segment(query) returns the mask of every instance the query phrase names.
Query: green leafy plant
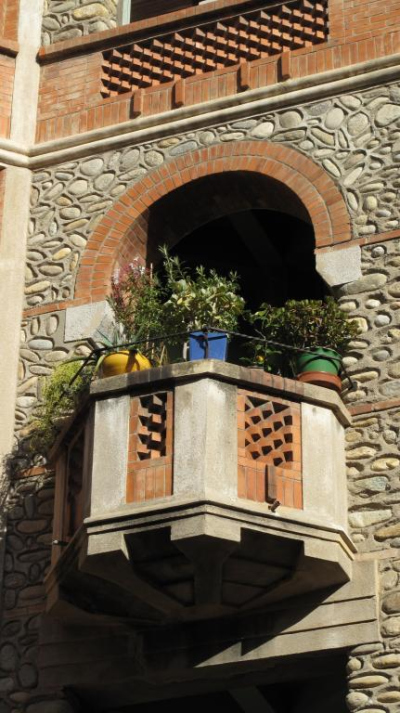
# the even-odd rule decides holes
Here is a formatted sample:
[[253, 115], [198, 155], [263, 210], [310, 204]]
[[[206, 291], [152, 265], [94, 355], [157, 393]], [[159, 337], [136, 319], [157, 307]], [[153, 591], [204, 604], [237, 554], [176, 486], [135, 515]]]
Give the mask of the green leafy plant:
[[249, 343], [250, 358], [244, 360], [253, 365], [263, 367], [265, 371], [276, 373], [286, 371], [285, 364], [288, 358], [287, 351], [276, 345], [268, 342], [282, 342], [285, 320], [285, 307], [276, 307], [264, 302], [255, 314], [248, 312], [246, 315], [247, 319], [255, 329], [257, 335], [263, 339], [269, 340], [261, 342], [253, 341]]
[[283, 341], [294, 347], [309, 349], [320, 347], [331, 348], [343, 356], [348, 348], [349, 342], [359, 334], [359, 327], [357, 323], [348, 319], [347, 316], [333, 298], [329, 297], [324, 301], [316, 300], [288, 301], [285, 305], [285, 316], [283, 334]]
[[91, 368], [82, 370], [83, 360], [64, 362], [55, 367], [51, 375], [43, 380], [42, 395], [42, 400], [36, 410], [30, 425], [30, 449], [36, 452], [45, 455], [54, 442], [58, 433], [66, 419], [71, 415], [88, 390], [92, 373]]
[[138, 349], [149, 357], [153, 362], [162, 363], [165, 357], [163, 353], [163, 345], [158, 345], [154, 339], [162, 334], [165, 329], [164, 321], [163, 290], [158, 276], [153, 272], [152, 268], [148, 269], [141, 265], [138, 259], [116, 270], [111, 281], [111, 291], [107, 300], [113, 311], [115, 322], [114, 334], [115, 338], [107, 343], [103, 342], [102, 346], [118, 346], [129, 342], [133, 349], [137, 343]]
[[164, 258], [163, 265], [165, 276], [165, 291], [167, 298], [163, 307], [164, 323], [171, 332], [186, 332], [198, 330], [208, 327], [230, 331], [236, 330], [239, 317], [244, 313], [245, 301], [239, 294], [240, 288], [237, 274], [232, 272], [226, 277], [220, 275], [213, 268], [208, 271], [202, 266], [196, 267], [193, 273], [176, 257], [171, 257], [165, 245], [160, 249]]
[[290, 300], [282, 307], [275, 307], [265, 303], [260, 306], [260, 310], [250, 316], [249, 320], [256, 328], [257, 334], [267, 340], [275, 341], [287, 347], [281, 347], [265, 344], [253, 343], [253, 363], [265, 363], [268, 371], [276, 370], [286, 376], [293, 372], [293, 363], [297, 349], [311, 350], [320, 347], [332, 349], [342, 356], [346, 353], [350, 342], [360, 332], [357, 323], [348, 319], [346, 315], [332, 297], [328, 297], [325, 301], [317, 300]]

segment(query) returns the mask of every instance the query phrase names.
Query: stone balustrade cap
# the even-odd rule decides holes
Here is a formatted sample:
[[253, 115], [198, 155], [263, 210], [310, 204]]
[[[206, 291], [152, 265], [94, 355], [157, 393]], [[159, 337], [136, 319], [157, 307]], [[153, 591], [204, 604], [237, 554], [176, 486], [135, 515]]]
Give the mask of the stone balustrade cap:
[[205, 378], [209, 378], [235, 384], [241, 388], [278, 395], [290, 401], [305, 402], [331, 410], [342, 425], [347, 426], [351, 424], [351, 416], [338, 394], [326, 388], [304, 383], [265, 372], [261, 369], [245, 367], [213, 359], [202, 359], [204, 360], [169, 365], [97, 380], [91, 385], [91, 394], [93, 398], [108, 397], [132, 391], [142, 391], [150, 387], [159, 388]]

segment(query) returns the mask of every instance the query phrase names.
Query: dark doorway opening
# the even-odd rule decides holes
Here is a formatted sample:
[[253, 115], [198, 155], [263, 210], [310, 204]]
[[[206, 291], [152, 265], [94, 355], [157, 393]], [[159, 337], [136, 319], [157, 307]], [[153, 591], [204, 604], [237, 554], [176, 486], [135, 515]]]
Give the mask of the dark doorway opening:
[[325, 285], [315, 269], [314, 246], [314, 236], [312, 226], [302, 220], [291, 215], [276, 211], [259, 209], [234, 213], [214, 220], [202, 226], [183, 238], [171, 251], [192, 267], [201, 264], [208, 268], [214, 268], [222, 274], [228, 274], [231, 270], [238, 273], [243, 294], [250, 309], [256, 309], [263, 301], [279, 306], [289, 299], [322, 299], [325, 292]]
[[195, 180], [173, 191], [153, 204], [149, 209], [147, 220], [148, 260], [157, 266], [162, 259], [157, 247], [167, 243], [172, 254], [177, 255], [191, 267], [202, 265], [224, 274], [234, 271], [238, 273], [243, 294], [250, 309], [256, 310], [262, 301], [281, 306], [287, 299], [322, 299], [326, 290], [324, 283], [316, 271], [314, 250], [315, 240], [311, 219], [303, 203], [289, 187], [263, 174], [250, 172], [230, 171]]

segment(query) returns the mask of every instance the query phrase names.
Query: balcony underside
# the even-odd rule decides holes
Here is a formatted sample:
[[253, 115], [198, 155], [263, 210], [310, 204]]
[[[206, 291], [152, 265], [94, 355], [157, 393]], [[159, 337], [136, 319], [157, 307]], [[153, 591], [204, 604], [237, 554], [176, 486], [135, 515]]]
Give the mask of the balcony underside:
[[302, 523], [279, 519], [272, 514], [267, 516], [218, 505], [199, 504], [165, 507], [145, 516], [141, 513], [126, 513], [123, 518], [104, 520], [91, 519], [85, 524], [52, 572], [48, 582], [49, 608], [69, 615], [71, 620], [95, 615], [106, 620], [131, 620], [141, 625], [214, 618], [252, 610], [267, 609], [276, 603], [316, 591], [343, 585], [351, 576], [351, 558], [348, 538], [339, 531], [321, 529], [306, 522]]

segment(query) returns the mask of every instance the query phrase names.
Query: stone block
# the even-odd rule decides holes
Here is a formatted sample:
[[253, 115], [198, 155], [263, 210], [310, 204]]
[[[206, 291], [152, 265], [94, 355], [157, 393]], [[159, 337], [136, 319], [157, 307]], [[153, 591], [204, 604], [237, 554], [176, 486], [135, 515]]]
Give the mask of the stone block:
[[109, 335], [112, 329], [113, 318], [111, 309], [106, 301], [99, 302], [66, 309], [65, 333], [64, 337], [66, 342], [76, 341], [83, 339], [92, 338], [101, 341], [101, 334]]
[[344, 449], [344, 434], [342, 426], [331, 412], [313, 405], [302, 403], [302, 441], [303, 465], [304, 508], [306, 512], [324, 518], [328, 522], [337, 524], [346, 529], [347, 525], [347, 492]]
[[357, 280], [361, 277], [361, 250], [359, 246], [352, 246], [338, 250], [334, 250], [329, 252], [317, 253], [316, 258], [316, 267], [317, 271], [328, 285], [332, 287], [340, 285]]
[[237, 434], [236, 417], [236, 387], [208, 379], [193, 383], [176, 386], [175, 397], [174, 477], [174, 492], [177, 497], [196, 497], [200, 499], [218, 497], [235, 501], [237, 496]]
[[107, 399], [96, 404], [95, 421], [95, 437], [93, 458], [91, 515], [108, 512], [119, 508], [125, 501], [127, 465], [127, 453], [128, 429], [130, 410], [130, 401], [129, 396], [124, 396], [114, 399]]

